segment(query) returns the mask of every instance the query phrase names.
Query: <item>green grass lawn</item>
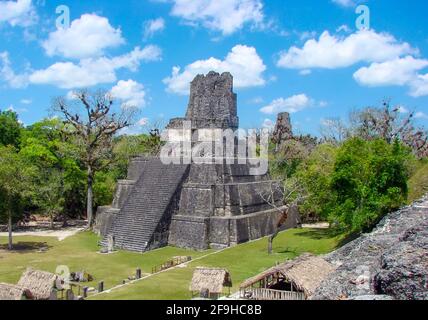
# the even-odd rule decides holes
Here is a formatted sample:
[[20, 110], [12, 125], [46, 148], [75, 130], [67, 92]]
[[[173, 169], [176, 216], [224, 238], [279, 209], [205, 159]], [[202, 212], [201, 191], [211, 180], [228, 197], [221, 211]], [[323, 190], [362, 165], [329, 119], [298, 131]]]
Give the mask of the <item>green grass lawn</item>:
[[[270, 267], [276, 263], [295, 257], [304, 252], [319, 254], [330, 252], [340, 245], [345, 237], [331, 233], [329, 230], [303, 229], [293, 229], [281, 233], [274, 242], [274, 254], [267, 255], [267, 238], [244, 244], [218, 252], [211, 250], [201, 252], [168, 247], [142, 254], [121, 251], [117, 253], [108, 255], [102, 255], [98, 253], [97, 236], [88, 232], [80, 233], [61, 242], [53, 238], [31, 237], [14, 237], [18, 250], [9, 253], [4, 249], [7, 239], [0, 237], [0, 282], [16, 283], [24, 270], [29, 266], [39, 269], [54, 272], [58, 265], [67, 265], [71, 271], [79, 271], [84, 270], [95, 276], [95, 281], [89, 285], [95, 286], [99, 280], [104, 280], [106, 289], [121, 284], [122, 280], [135, 273], [135, 268], [140, 267], [143, 273], [150, 273], [153, 266], [158, 265], [178, 255], [190, 255], [193, 259], [202, 258], [189, 263], [187, 267], [170, 270], [97, 296], [93, 299], [190, 299], [188, 288], [194, 268], [200, 266], [225, 267], [231, 272], [233, 283], [232, 292], [236, 290], [242, 281]], [[40, 247], [49, 247], [46, 252], [38, 252]]]
[[[71, 271], [86, 271], [95, 277], [95, 282], [88, 285], [96, 286], [97, 281], [104, 280], [106, 289], [119, 284], [125, 279], [134, 274], [137, 267], [141, 268], [143, 273], [150, 273], [153, 266], [158, 265], [177, 255], [190, 255], [196, 258], [204, 253], [169, 247], [143, 254], [122, 251], [107, 255], [99, 254], [98, 238], [94, 233], [83, 232], [60, 242], [55, 238], [47, 237], [14, 237], [14, 243], [17, 250], [13, 252], [4, 251], [8, 239], [0, 236], [0, 282], [16, 283], [27, 267], [54, 272], [59, 265], [67, 265]], [[48, 247], [47, 252], [38, 252], [40, 247]]]
[[428, 192], [428, 161], [420, 161], [416, 166], [415, 171], [409, 180], [408, 183], [409, 190], [408, 201], [409, 204], [416, 200], [420, 199], [423, 196]]

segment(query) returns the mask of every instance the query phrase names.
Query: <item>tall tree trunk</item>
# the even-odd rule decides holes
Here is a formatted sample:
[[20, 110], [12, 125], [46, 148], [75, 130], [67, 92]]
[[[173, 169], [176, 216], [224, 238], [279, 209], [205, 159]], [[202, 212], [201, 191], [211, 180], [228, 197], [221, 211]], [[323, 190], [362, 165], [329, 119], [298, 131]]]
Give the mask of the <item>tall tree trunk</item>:
[[64, 212], [62, 216], [63, 217], [63, 221], [62, 226], [63, 228], [68, 227], [68, 225], [67, 216]]
[[13, 246], [12, 231], [12, 214], [13, 213], [9, 212], [8, 219], [8, 250], [13, 250]]
[[268, 253], [269, 255], [272, 254], [273, 248], [273, 241], [277, 236], [279, 233], [279, 227], [275, 232], [275, 233], [270, 236], [269, 235], [268, 242]]
[[49, 215], [50, 219], [50, 229], [52, 229], [53, 231], [54, 227], [54, 215], [52, 214]]
[[285, 223], [288, 217], [288, 210], [290, 209], [285, 210], [281, 211], [281, 215], [277, 224], [274, 232], [268, 239], [268, 254], [272, 254], [273, 248], [273, 241], [278, 235], [280, 231], [281, 226]]
[[91, 166], [88, 166], [88, 178], [87, 182], [88, 186], [87, 187], [87, 214], [88, 224], [88, 228], [92, 228], [93, 222], [93, 176], [93, 172]]

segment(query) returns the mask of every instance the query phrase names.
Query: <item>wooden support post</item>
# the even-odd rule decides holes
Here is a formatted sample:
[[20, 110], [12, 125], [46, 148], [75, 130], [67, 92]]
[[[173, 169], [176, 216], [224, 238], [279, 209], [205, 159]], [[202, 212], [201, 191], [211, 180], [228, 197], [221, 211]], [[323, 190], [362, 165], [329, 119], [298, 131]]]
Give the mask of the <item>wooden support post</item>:
[[66, 300], [70, 301], [74, 300], [74, 294], [72, 290], [70, 289], [69, 288], [66, 292]]
[[139, 268], [137, 269], [136, 270], [136, 279], [141, 279], [141, 273], [142, 275], [141, 270], [140, 268]]
[[103, 292], [104, 290], [104, 281], [100, 281], [98, 284], [98, 292]]
[[88, 287], [83, 287], [83, 298], [87, 298], [88, 294]]

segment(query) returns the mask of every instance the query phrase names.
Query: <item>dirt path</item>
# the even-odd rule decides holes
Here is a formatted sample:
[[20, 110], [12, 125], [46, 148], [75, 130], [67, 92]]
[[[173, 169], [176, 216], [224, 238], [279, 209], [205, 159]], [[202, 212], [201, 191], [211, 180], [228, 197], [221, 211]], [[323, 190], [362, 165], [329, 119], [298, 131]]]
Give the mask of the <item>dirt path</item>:
[[320, 222], [318, 223], [304, 224], [303, 223], [302, 228], [317, 229], [328, 229], [330, 227], [329, 223], [325, 222]]
[[[54, 237], [58, 238], [59, 241], [63, 241], [67, 238], [72, 236], [85, 229], [81, 227], [67, 227], [69, 228], [64, 228], [56, 230], [23, 231], [19, 231], [13, 232], [13, 236], [29, 236], [50, 237]], [[5, 232], [0, 232], [0, 236], [3, 237], [7, 237], [9, 233]]]

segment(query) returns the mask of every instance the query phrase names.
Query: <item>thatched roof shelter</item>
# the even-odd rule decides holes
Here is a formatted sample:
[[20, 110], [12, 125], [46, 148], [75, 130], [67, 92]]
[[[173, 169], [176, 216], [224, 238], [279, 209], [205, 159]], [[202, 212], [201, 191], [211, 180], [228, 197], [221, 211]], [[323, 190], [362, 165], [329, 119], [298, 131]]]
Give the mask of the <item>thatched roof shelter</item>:
[[240, 286], [241, 290], [252, 286], [271, 277], [276, 277], [280, 276], [293, 284], [299, 291], [304, 292], [307, 298], [313, 295], [314, 291], [329, 274], [335, 270], [334, 266], [320, 257], [309, 254], [304, 254], [299, 257], [291, 261], [286, 262], [271, 268], [263, 272], [256, 276], [246, 280]]
[[29, 290], [19, 286], [10, 284], [2, 283], [0, 283], [0, 300], [21, 300], [32, 299], [32, 296]]
[[207, 290], [211, 294], [219, 294], [223, 293], [223, 287], [232, 287], [232, 282], [230, 274], [227, 269], [217, 268], [211, 268], [197, 267], [194, 272], [192, 280], [190, 286], [190, 291], [195, 292], [202, 292]]
[[35, 300], [47, 300], [51, 299], [51, 294], [55, 287], [55, 283], [58, 276], [52, 273], [44, 271], [35, 270], [28, 268], [23, 274], [18, 282], [18, 286], [28, 289], [32, 295]]

